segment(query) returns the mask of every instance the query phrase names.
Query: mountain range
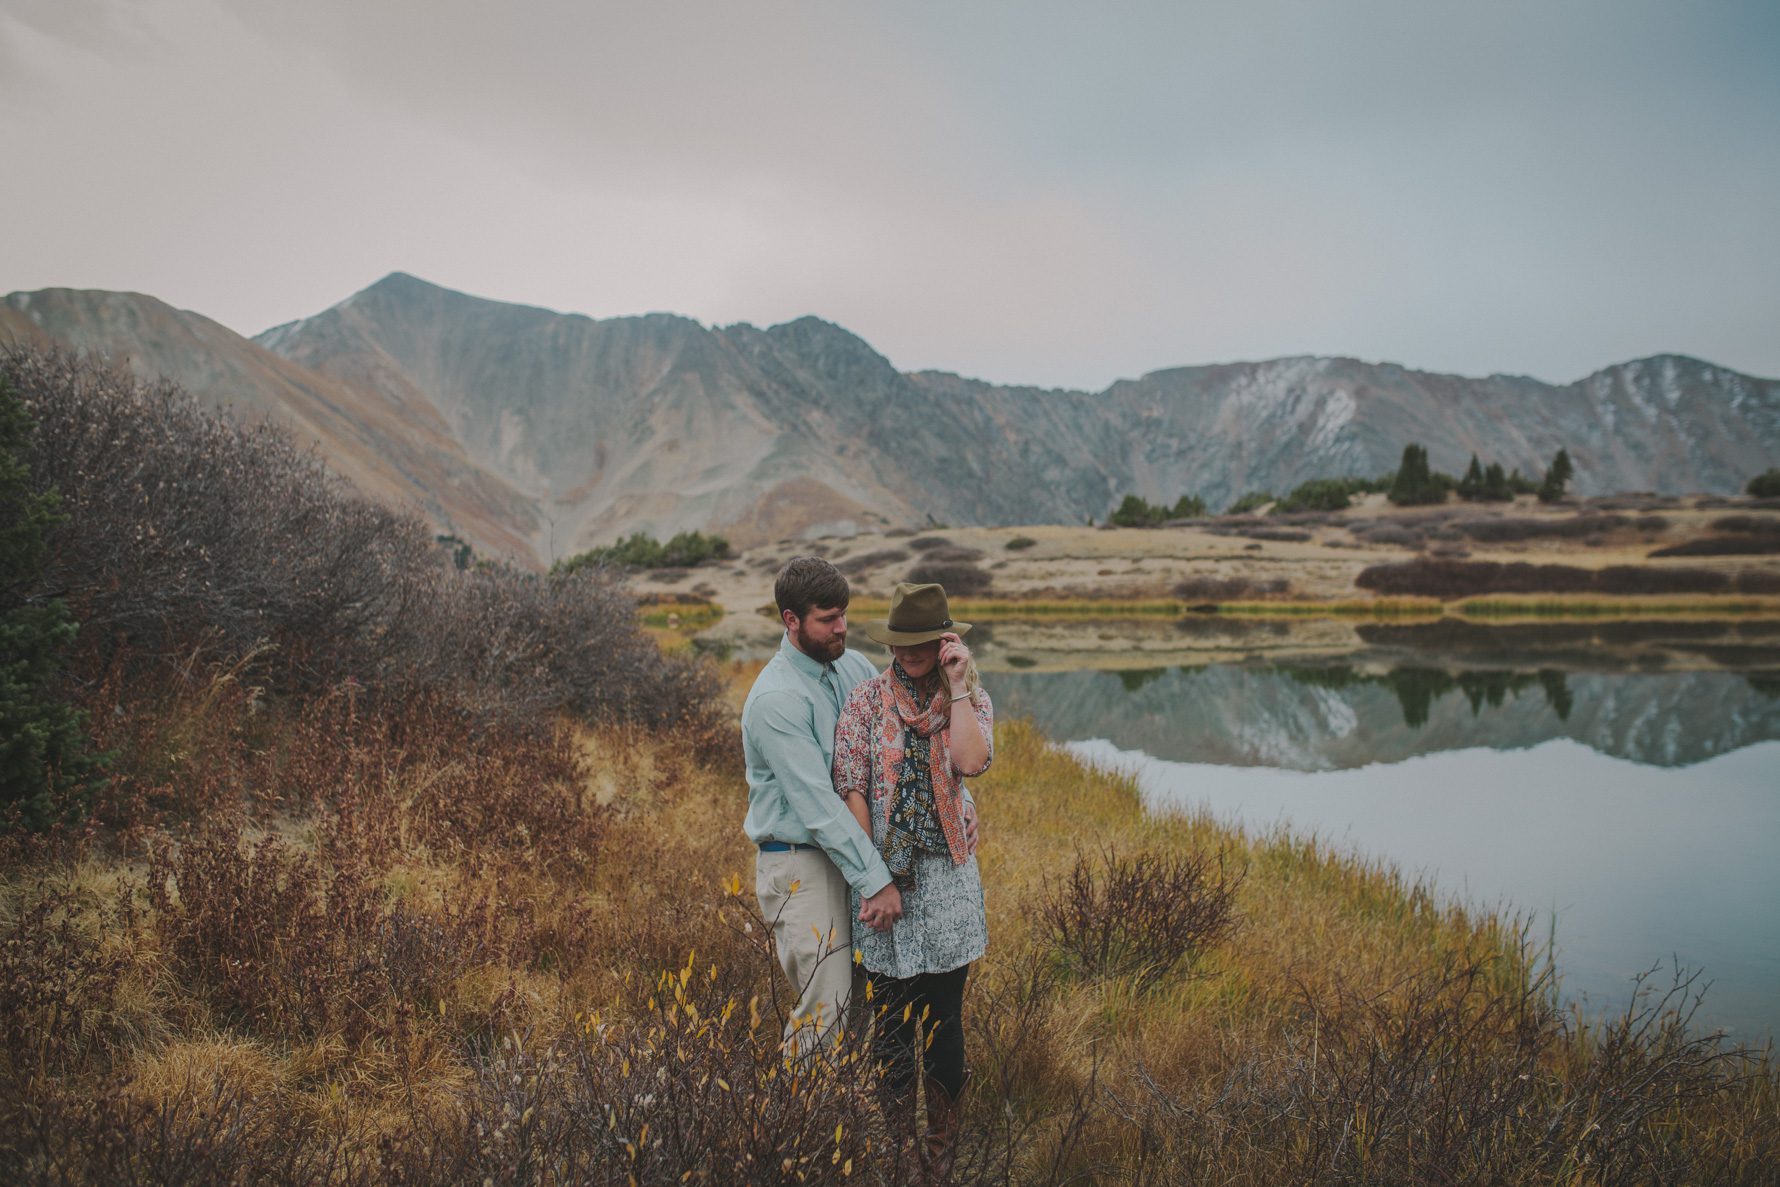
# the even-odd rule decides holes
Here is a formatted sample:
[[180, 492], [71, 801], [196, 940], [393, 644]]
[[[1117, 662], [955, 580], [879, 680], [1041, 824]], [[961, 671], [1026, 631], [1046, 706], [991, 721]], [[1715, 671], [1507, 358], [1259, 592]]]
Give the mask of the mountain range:
[[941, 372], [901, 372], [857, 335], [812, 316], [763, 329], [744, 323], [714, 328], [671, 314], [601, 319], [476, 298], [397, 272], [316, 315], [248, 337], [143, 294], [57, 289], [12, 293], [0, 302], [0, 339], [104, 355], [148, 378], [170, 378], [206, 402], [281, 421], [370, 496], [408, 503], [481, 550], [536, 565], [635, 531], [715, 530], [741, 546], [788, 537], [894, 526], [1074, 522], [1103, 517], [1128, 492], [1162, 503], [1195, 493], [1216, 509], [1251, 489], [1282, 492], [1309, 478], [1388, 473], [1411, 440], [1427, 446], [1434, 467], [1458, 473], [1472, 454], [1537, 476], [1561, 446], [1574, 458], [1577, 491], [1731, 492], [1780, 458], [1780, 384], [1674, 354], [1621, 363], [1564, 386], [1504, 374], [1471, 379], [1343, 358], [1305, 357], [1159, 370], [1094, 392], [1000, 385]]

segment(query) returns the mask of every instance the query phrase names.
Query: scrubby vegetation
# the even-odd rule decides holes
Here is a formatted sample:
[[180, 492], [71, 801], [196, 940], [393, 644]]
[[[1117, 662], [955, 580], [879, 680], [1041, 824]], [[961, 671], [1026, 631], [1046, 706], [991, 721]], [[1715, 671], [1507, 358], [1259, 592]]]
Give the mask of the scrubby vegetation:
[[552, 567], [552, 573], [559, 575], [571, 574], [584, 568], [602, 566], [641, 569], [670, 569], [693, 568], [708, 562], [729, 559], [733, 554], [726, 538], [714, 535], [707, 536], [697, 531], [682, 531], [663, 543], [649, 533], [637, 532], [609, 546], [591, 549], [558, 561]]
[[1239, 497], [1226, 509], [1225, 514], [1230, 516], [1249, 514], [1275, 501], [1274, 495], [1266, 491], [1251, 491]]
[[1780, 498], [1780, 468], [1771, 468], [1750, 480], [1746, 486], [1746, 494], [1758, 499], [1769, 499]]
[[1283, 578], [1258, 580], [1241, 576], [1216, 577], [1212, 576], [1198, 576], [1179, 583], [1175, 588], [1175, 595], [1187, 603], [1220, 603], [1273, 595], [1283, 594], [1289, 591], [1289, 583]]
[[1345, 510], [1350, 506], [1352, 496], [1371, 485], [1364, 480], [1350, 479], [1315, 479], [1301, 484], [1275, 503], [1273, 510], [1274, 514], [1308, 511], [1334, 511]]
[[83, 732], [83, 714], [68, 703], [65, 693], [65, 652], [77, 629], [65, 603], [42, 586], [48, 534], [61, 520], [55, 492], [32, 489], [27, 461], [34, 426], [4, 374], [0, 374], [0, 575], [0, 700], [0, 810], [24, 827], [41, 829], [84, 806], [84, 799], [98, 780], [101, 762]]
[[1728, 572], [1714, 569], [1617, 566], [1591, 569], [1559, 564], [1425, 559], [1369, 566], [1355, 579], [1358, 586], [1384, 595], [1433, 597], [1448, 600], [1479, 595], [1540, 593], [1621, 595], [1668, 594], [1739, 594], [1762, 595], [1774, 592], [1774, 575], [1758, 572]]
[[1170, 521], [1203, 518], [1207, 513], [1206, 503], [1197, 496], [1182, 495], [1172, 507], [1161, 504], [1151, 504], [1136, 494], [1127, 494], [1107, 520], [1111, 525], [1125, 527], [1154, 527]]
[[[0, 845], [0, 1182], [72, 1184], [895, 1183], [911, 1179], [910, 1132], [884, 1114], [864, 1052], [790, 1066], [777, 1046], [786, 993], [744, 885], [752, 855], [738, 827], [736, 748], [712, 669], [642, 650], [633, 603], [599, 566], [556, 579], [457, 569], [416, 523], [356, 502], [274, 434], [234, 427], [175, 396], [59, 357], [8, 356], [4, 364], [40, 426], [28, 449], [32, 492], [56, 472], [69, 519], [50, 528], [38, 593], [61, 592], [82, 630], [67, 652], [65, 692], [112, 763], [83, 827], [11, 832]], [[955, 1183], [1769, 1183], [1780, 1144], [1775, 1070], [1689, 1029], [1690, 984], [1658, 985], [1613, 1019], [1573, 1016], [1516, 921], [1447, 905], [1397, 874], [1290, 836], [1246, 837], [1198, 817], [1147, 814], [1132, 779], [1087, 769], [1015, 720], [998, 726], [996, 767], [973, 787], [982, 811], [992, 944], [966, 999], [974, 1068]], [[104, 578], [115, 564], [141, 584], [121, 591]], [[353, 550], [323, 537], [330, 525], [352, 534]]]
[[909, 570], [907, 580], [916, 583], [938, 583], [944, 587], [949, 597], [968, 597], [985, 592], [992, 585], [993, 575], [969, 558], [960, 559], [944, 558], [931, 554]]

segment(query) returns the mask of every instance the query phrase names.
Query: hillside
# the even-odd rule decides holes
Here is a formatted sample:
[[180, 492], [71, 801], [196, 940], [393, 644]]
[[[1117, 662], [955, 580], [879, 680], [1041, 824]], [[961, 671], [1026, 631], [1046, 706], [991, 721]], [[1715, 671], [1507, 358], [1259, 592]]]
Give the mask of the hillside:
[[214, 323], [140, 295], [53, 290], [9, 296], [0, 307], [0, 338], [47, 340], [128, 359], [141, 374], [165, 374], [209, 399], [284, 418], [366, 490], [408, 500], [482, 549], [539, 564], [632, 531], [719, 530], [743, 547], [782, 538], [931, 525], [1070, 524], [1104, 516], [1125, 492], [1160, 501], [1195, 492], [1216, 509], [1249, 489], [1285, 490], [1310, 477], [1388, 472], [1410, 439], [1427, 444], [1434, 467], [1459, 471], [1472, 453], [1536, 475], [1561, 445], [1576, 459], [1576, 491], [1732, 492], [1780, 456], [1780, 384], [1675, 355], [1622, 363], [1562, 387], [1523, 377], [1460, 378], [1331, 357], [1165, 369], [1094, 392], [1003, 386], [936, 372], [902, 373], [861, 338], [812, 316], [764, 329], [745, 324], [711, 328], [667, 313], [599, 320], [466, 296], [398, 272], [313, 317], [270, 329], [250, 342]]

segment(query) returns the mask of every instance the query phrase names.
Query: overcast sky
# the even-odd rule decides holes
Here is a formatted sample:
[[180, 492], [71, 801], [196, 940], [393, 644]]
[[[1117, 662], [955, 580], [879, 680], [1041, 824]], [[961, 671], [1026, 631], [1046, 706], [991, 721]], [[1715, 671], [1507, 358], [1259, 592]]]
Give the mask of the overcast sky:
[[1616, 361], [1673, 350], [1764, 376], [1780, 376], [1780, 2], [1610, 0], [999, 3], [974, 0], [0, 0], [0, 291], [61, 286], [144, 291], [248, 334], [323, 309], [395, 269], [476, 294], [602, 317], [656, 311], [765, 325], [813, 312], [859, 333], [903, 369], [939, 368], [995, 380], [1093, 388], [1163, 366], [1319, 353], [1469, 374], [1509, 371], [1565, 382]]

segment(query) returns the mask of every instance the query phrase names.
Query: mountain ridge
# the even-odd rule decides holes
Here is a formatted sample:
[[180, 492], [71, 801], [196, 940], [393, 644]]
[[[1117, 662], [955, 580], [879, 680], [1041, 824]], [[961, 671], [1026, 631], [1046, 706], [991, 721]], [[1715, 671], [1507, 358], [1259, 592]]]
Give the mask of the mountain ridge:
[[745, 322], [713, 327], [671, 312], [600, 319], [472, 296], [396, 271], [312, 316], [274, 326], [251, 339], [146, 295], [58, 289], [12, 294], [0, 302], [0, 338], [61, 345], [123, 360], [144, 375], [165, 374], [207, 400], [282, 419], [371, 495], [405, 500], [479, 547], [538, 564], [631, 531], [717, 530], [744, 544], [804, 534], [938, 523], [1078, 522], [1103, 516], [1127, 492], [1167, 503], [1189, 492], [1218, 507], [1255, 488], [1283, 492], [1307, 478], [1388, 472], [1408, 440], [1427, 445], [1436, 468], [1460, 470], [1471, 453], [1536, 475], [1559, 446], [1571, 450], [1581, 493], [1626, 489], [1732, 491], [1780, 455], [1780, 384], [1672, 352], [1609, 365], [1567, 385], [1503, 373], [1475, 379], [1334, 355], [1164, 367], [1095, 391], [1000, 384], [935, 370], [902, 372], [860, 335], [812, 314], [763, 328]]

